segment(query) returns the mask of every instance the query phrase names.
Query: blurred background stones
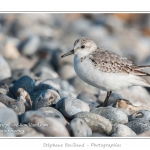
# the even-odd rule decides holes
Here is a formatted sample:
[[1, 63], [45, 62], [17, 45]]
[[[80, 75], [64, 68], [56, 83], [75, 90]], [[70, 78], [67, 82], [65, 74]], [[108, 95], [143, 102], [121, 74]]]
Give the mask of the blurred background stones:
[[[3, 124], [22, 123], [22, 124], [35, 123], [41, 123], [51, 125], [47, 129], [43, 127], [20, 126], [14, 127], [15, 126], [6, 127], [10, 130], [24, 130], [24, 132], [7, 134], [0, 133], [0, 136], [13, 136], [24, 137], [41, 136], [39, 137], [48, 136], [111, 136], [115, 137], [128, 136], [149, 136], [150, 122], [150, 88], [140, 87], [132, 87], [124, 89], [120, 91], [113, 92], [109, 100], [109, 105], [105, 108], [94, 108], [103, 103], [106, 96], [106, 92], [102, 91], [83, 82], [76, 74], [73, 67], [73, 55], [62, 59], [59, 57], [66, 52], [72, 49], [75, 40], [80, 37], [88, 37], [95, 41], [99, 46], [116, 53], [127, 58], [137, 65], [150, 65], [150, 14], [127, 14], [129, 13], [121, 14], [116, 13], [106, 14], [99, 13], [95, 14], [76, 14], [52, 14], [48, 13], [28, 14], [13, 14], [0, 14], [0, 15], [0, 118], [1, 130], [4, 130]], [[26, 95], [19, 95], [18, 88], [21, 88], [27, 92]], [[30, 106], [28, 101], [31, 97], [31, 110], [25, 109]], [[144, 78], [150, 83], [150, 77], [144, 77]], [[144, 70], [150, 73], [150, 67]], [[24, 102], [19, 99], [17, 99], [23, 96]]]

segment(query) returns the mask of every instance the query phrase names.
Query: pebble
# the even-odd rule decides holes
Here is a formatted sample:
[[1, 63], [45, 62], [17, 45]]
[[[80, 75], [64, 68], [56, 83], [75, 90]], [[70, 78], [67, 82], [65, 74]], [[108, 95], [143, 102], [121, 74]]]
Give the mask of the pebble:
[[8, 107], [12, 109], [16, 112], [17, 115], [19, 115], [25, 112], [25, 107], [24, 102], [20, 101], [18, 101], [4, 94], [0, 94], [0, 102], [1, 102], [7, 106]]
[[78, 118], [82, 119], [87, 123], [90, 128], [91, 128], [92, 132], [96, 132], [102, 134], [100, 133], [104, 134], [103, 133], [107, 135], [110, 134], [111, 130], [112, 130], [112, 126], [111, 122], [107, 119], [97, 114], [89, 112], [81, 112], [77, 113], [74, 117], [74, 118]]
[[31, 98], [33, 102], [33, 109], [36, 110], [42, 107], [46, 107], [55, 105], [60, 99], [60, 96], [59, 95], [56, 91], [48, 89], [47, 90], [39, 91], [37, 91], [31, 94]]
[[123, 111], [128, 115], [132, 115], [131, 114], [138, 111], [142, 109], [141, 107], [135, 106], [127, 100], [123, 99], [119, 99], [121, 100], [117, 100], [112, 106], [119, 109]]
[[7, 61], [0, 55], [0, 80], [3, 80], [11, 77], [11, 70]]
[[85, 111], [89, 112], [89, 106], [84, 102], [78, 99], [71, 97], [67, 97], [60, 99], [56, 104], [56, 109], [57, 109], [66, 117], [72, 119], [70, 118], [74, 118], [72, 117], [79, 112]]
[[35, 81], [29, 76], [23, 76], [17, 80], [14, 84], [13, 87], [10, 88], [10, 92], [16, 97], [17, 97], [17, 92], [19, 88], [22, 88], [29, 93], [32, 93], [34, 91], [35, 85]]
[[98, 101], [97, 100], [96, 96], [90, 93], [84, 92], [80, 92], [82, 93], [78, 94], [77, 99], [79, 99], [83, 101], [89, 105], [90, 109], [94, 108], [100, 104], [96, 102]]
[[113, 134], [110, 135], [113, 137], [133, 137], [137, 136], [136, 133], [127, 126], [122, 124], [117, 124], [113, 130], [114, 131]]
[[[67, 64], [63, 66], [58, 69], [58, 74], [64, 79], [70, 79], [76, 76], [76, 74], [74, 70], [74, 67], [72, 65], [68, 64]], [[68, 72], [68, 70], [69, 70], [69, 71]]]
[[128, 122], [128, 118], [126, 114], [122, 111], [116, 108], [111, 107], [113, 106], [110, 106], [106, 107], [101, 107], [92, 109], [91, 112], [94, 113], [98, 114], [108, 119], [113, 123], [111, 124], [116, 124], [121, 123], [119, 124], [124, 124]]
[[0, 123], [0, 129], [1, 133], [0, 131], [0, 137], [15, 137], [15, 133], [10, 131], [13, 131], [13, 128], [9, 126], [7, 125], [9, 124]]
[[35, 110], [37, 111], [32, 110], [28, 110], [30, 111], [27, 111], [20, 116], [20, 123], [25, 124], [26, 124], [30, 123], [31, 117], [32, 119], [35, 115], [36, 116], [40, 118], [45, 116], [43, 112], [39, 111]]
[[58, 73], [54, 71], [53, 67], [49, 64], [50, 63], [44, 60], [41, 61], [40, 60], [32, 70], [36, 76], [40, 77], [42, 80], [45, 80], [49, 78], [58, 78], [59, 77]]
[[16, 70], [12, 70], [12, 77], [11, 77], [13, 81], [15, 81], [22, 77], [22, 76], [26, 76], [24, 75], [28, 76], [32, 76], [32, 75], [29, 69], [14, 69]]
[[38, 132], [33, 128], [28, 126], [29, 125], [23, 124], [22, 126], [18, 127], [14, 127], [13, 130], [17, 130], [21, 132], [14, 132], [16, 133], [16, 137], [44, 137], [44, 135], [43, 134]]
[[15, 111], [10, 108], [0, 108], [0, 123], [7, 124], [18, 124], [18, 118], [15, 112]]
[[54, 79], [56, 78], [54, 78], [50, 78], [52, 79], [47, 79], [40, 83], [36, 88], [36, 90], [41, 90], [54, 89], [52, 90], [60, 91], [60, 83], [59, 85], [60, 81], [59, 78]]
[[136, 119], [135, 119], [125, 124], [126, 125], [133, 130], [136, 134], [140, 134], [148, 130], [150, 130], [150, 124], [149, 120], [147, 120], [144, 118], [138, 118]]
[[3, 56], [8, 59], [10, 60], [14, 60], [19, 58], [21, 56], [16, 46], [11, 42], [6, 42], [6, 44], [4, 46], [4, 50], [2, 52]]
[[52, 117], [60, 121], [62, 124], [67, 125], [67, 122], [63, 115], [56, 109], [52, 107], [42, 107], [39, 109], [37, 110], [43, 112], [45, 116], [50, 117]]
[[92, 131], [91, 130], [87, 124], [83, 119], [77, 118], [73, 118], [75, 119], [72, 119], [69, 125], [69, 128], [72, 136], [77, 137], [87, 137], [92, 135]]
[[0, 108], [4, 107], [5, 109], [6, 107], [6, 105], [1, 102], [0, 103]]
[[70, 84], [74, 86], [74, 87], [77, 91], [78, 94], [82, 92], [87, 92], [93, 94], [99, 94], [99, 89], [92, 86], [88, 84], [83, 81], [77, 76], [71, 79], [70, 80]]
[[20, 50], [22, 54], [29, 56], [33, 55], [38, 49], [40, 42], [40, 38], [37, 36], [32, 36], [28, 38], [21, 42], [23, 43], [20, 43], [19, 48], [19, 50]]
[[5, 84], [0, 82], [0, 94], [8, 94], [9, 90], [8, 86]]
[[131, 121], [138, 118], [142, 118], [148, 120], [150, 120], [150, 111], [146, 110], [140, 110], [136, 112], [131, 114], [129, 117], [128, 115], [129, 121]]
[[138, 135], [138, 137], [150, 137], [150, 130], [148, 130]]
[[40, 124], [44, 126], [40, 126], [34, 127], [37, 131], [45, 135], [46, 136], [56, 136], [63, 137], [61, 136], [68, 137], [69, 135], [69, 133], [65, 126], [56, 119], [48, 117], [44, 118], [46, 117], [40, 117], [36, 115], [32, 116], [30, 119], [29, 117], [29, 122], [33, 124]]

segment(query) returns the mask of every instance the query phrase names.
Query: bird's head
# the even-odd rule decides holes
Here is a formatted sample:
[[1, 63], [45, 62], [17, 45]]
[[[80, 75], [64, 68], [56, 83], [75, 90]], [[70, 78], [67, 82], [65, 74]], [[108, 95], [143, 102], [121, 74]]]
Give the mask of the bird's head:
[[66, 56], [74, 54], [78, 56], [79, 57], [84, 57], [86, 56], [96, 49], [97, 47], [96, 43], [90, 39], [85, 37], [81, 37], [83, 38], [79, 38], [75, 41], [74, 45], [73, 50], [70, 51], [61, 56], [61, 58], [65, 57]]

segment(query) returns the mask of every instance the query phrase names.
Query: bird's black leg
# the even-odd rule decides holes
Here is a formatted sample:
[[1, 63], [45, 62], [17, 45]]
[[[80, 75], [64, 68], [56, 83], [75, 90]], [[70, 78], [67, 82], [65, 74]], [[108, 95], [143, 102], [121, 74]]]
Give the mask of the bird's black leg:
[[106, 98], [102, 105], [97, 106], [96, 108], [101, 107], [106, 107], [108, 104], [108, 100], [112, 92], [113, 91], [108, 91], [107, 94]]

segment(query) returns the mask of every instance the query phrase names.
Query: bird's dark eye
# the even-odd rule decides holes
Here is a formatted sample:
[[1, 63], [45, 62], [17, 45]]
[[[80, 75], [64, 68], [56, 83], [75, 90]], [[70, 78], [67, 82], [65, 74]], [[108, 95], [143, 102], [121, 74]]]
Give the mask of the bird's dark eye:
[[82, 49], [86, 47], [84, 46], [83, 44], [81, 47]]

